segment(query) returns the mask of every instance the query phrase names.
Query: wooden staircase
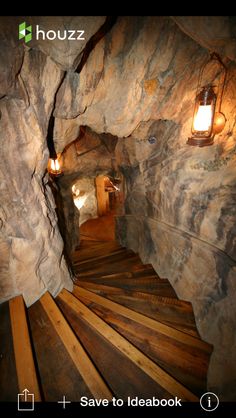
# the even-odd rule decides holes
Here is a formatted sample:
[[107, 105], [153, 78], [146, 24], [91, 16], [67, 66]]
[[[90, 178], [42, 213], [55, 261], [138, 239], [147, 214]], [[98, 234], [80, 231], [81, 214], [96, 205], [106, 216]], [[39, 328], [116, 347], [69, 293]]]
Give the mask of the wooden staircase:
[[82, 396], [99, 399], [122, 398], [125, 402], [128, 397], [140, 397], [146, 399], [153, 396], [167, 399], [175, 396], [187, 401], [197, 401], [206, 390], [206, 377], [212, 346], [201, 340], [197, 331], [191, 304], [178, 299], [174, 290], [167, 279], [160, 279], [150, 264], [143, 265], [138, 255], [114, 242], [101, 242], [93, 240], [83, 240], [73, 255], [73, 263], [77, 279], [72, 293], [63, 289], [55, 300], [47, 293], [26, 311], [22, 295], [0, 305], [1, 324], [0, 329], [1, 346], [0, 359], [0, 401], [17, 401], [17, 392], [21, 393], [26, 388], [35, 395], [35, 399], [56, 402], [64, 396], [72, 401], [79, 401]]

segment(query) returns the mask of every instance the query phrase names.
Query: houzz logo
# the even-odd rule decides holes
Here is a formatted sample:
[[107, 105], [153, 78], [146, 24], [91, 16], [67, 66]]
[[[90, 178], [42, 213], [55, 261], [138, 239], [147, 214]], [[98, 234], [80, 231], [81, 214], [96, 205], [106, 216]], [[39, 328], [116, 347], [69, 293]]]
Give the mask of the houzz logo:
[[[45, 31], [38, 26], [40, 25], [36, 25], [35, 30], [35, 36], [36, 40], [46, 40], [44, 39], [53, 40], [55, 39], [60, 40], [86, 40], [83, 36], [85, 31], [83, 30], [51, 30]], [[24, 22], [19, 25], [19, 40], [23, 38], [25, 39], [25, 43], [26, 43], [32, 40], [32, 26], [26, 26], [26, 22]]]
[[26, 23], [27, 22], [22, 22], [24, 23], [19, 24], [19, 40], [23, 38], [25, 38], [25, 42], [27, 43], [27, 42], [31, 41], [32, 37], [32, 27], [30, 24], [27, 28]]

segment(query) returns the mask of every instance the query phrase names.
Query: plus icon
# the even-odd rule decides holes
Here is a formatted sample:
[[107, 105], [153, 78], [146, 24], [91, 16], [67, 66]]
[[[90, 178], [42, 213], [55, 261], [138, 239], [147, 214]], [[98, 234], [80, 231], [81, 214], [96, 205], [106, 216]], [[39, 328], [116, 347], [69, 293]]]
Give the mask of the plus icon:
[[71, 401], [66, 401], [66, 398], [64, 394], [63, 397], [62, 401], [58, 401], [57, 403], [61, 403], [63, 405], [63, 409], [65, 409], [67, 403], [71, 403]]

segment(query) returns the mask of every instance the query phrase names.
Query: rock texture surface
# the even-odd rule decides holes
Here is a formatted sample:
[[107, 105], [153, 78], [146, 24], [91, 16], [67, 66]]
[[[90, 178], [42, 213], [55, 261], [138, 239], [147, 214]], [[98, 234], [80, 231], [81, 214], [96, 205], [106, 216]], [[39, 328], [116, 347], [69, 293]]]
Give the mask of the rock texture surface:
[[173, 19], [183, 31], [201, 45], [206, 48], [213, 51], [218, 52], [222, 56], [228, 57], [232, 60], [236, 60], [236, 16], [188, 16], [186, 19], [186, 16], [174, 16]]
[[[56, 120], [55, 138], [64, 138], [63, 144], [58, 146], [58, 151], [62, 150], [64, 145], [76, 137], [80, 125], [87, 125], [97, 132], [109, 132], [120, 137], [130, 135], [140, 122], [145, 120], [164, 118], [179, 120], [190, 106], [195, 92], [199, 65], [207, 55], [205, 51], [180, 31], [175, 23], [170, 18], [136, 17], [126, 17], [119, 19], [109, 34], [100, 41], [89, 57], [80, 74], [68, 73], [58, 93], [55, 112]], [[181, 96], [181, 105], [176, 109], [176, 101]], [[185, 48], [180, 48], [181, 42], [185, 42]]]
[[82, 178], [77, 180], [72, 187], [74, 200], [75, 205], [79, 211], [80, 217], [79, 221], [79, 225], [81, 225], [89, 219], [98, 217], [97, 210], [97, 203], [95, 183], [94, 179], [88, 178]]
[[[234, 399], [233, 381], [234, 377], [235, 337], [235, 314], [234, 299], [236, 282], [235, 269], [235, 175], [233, 167], [235, 163], [235, 146], [227, 155], [227, 160], [223, 164], [221, 157], [212, 154], [213, 149], [195, 149], [185, 146], [174, 155], [165, 154], [165, 148], [160, 144], [150, 150], [154, 146], [147, 143], [142, 145], [135, 137], [120, 141], [117, 151], [120, 156], [126, 154], [131, 163], [120, 161], [127, 184], [127, 190], [125, 206], [127, 216], [118, 218], [117, 232], [121, 242], [141, 254], [143, 261], [152, 264], [161, 277], [168, 277], [180, 297], [192, 302], [199, 331], [203, 338], [214, 344], [214, 350], [209, 371], [209, 388], [227, 399]], [[158, 137], [158, 131], [154, 129], [155, 123], [152, 133]], [[167, 145], [168, 139], [162, 136]], [[149, 153], [145, 152], [145, 147], [149, 149]], [[224, 356], [227, 350], [227, 362]], [[118, 150], [124, 146], [125, 150]]]
[[[48, 182], [48, 178], [45, 174], [49, 155], [46, 143], [47, 130], [50, 115], [53, 109], [55, 95], [63, 77], [63, 70], [76, 65], [76, 57], [80, 57], [88, 39], [83, 42], [42, 41], [36, 42], [34, 37], [31, 44], [24, 45], [23, 41], [19, 42], [17, 31], [18, 24], [22, 22], [22, 18], [6, 18], [2, 17], [0, 23], [0, 70], [0, 134], [1, 139], [0, 156], [0, 241], [2, 262], [0, 274], [1, 283], [0, 290], [1, 302], [22, 293], [28, 306], [36, 300], [48, 289], [55, 296], [64, 286], [71, 291], [73, 284], [63, 254], [63, 242], [58, 229], [55, 208], [55, 203]], [[86, 36], [91, 37], [105, 20], [101, 17], [91, 18], [70, 18], [60, 22], [60, 26], [70, 28], [74, 25], [80, 26], [87, 22]], [[44, 20], [44, 29], [48, 30], [51, 25], [58, 25], [60, 17], [53, 20], [49, 17]], [[35, 22], [28, 19], [27, 24]], [[37, 22], [42, 22], [39, 16]]]
[[[62, 255], [63, 244], [57, 226], [57, 221], [54, 210], [54, 203], [50, 189], [47, 184], [47, 177], [43, 178], [48, 157], [45, 139], [46, 130], [54, 93], [61, 78], [61, 72], [51, 60], [40, 52], [36, 51], [27, 51], [25, 55], [20, 77], [20, 82], [22, 86], [22, 98], [5, 98], [1, 100], [1, 149], [0, 153], [1, 165], [0, 171], [1, 183], [0, 191], [1, 195], [1, 232], [5, 245], [9, 248], [8, 259], [8, 273], [1, 283], [1, 300], [23, 293], [26, 303], [29, 305], [48, 289], [54, 296], [64, 285], [71, 290], [72, 283]], [[48, 76], [48, 73], [54, 76], [51, 80]]]

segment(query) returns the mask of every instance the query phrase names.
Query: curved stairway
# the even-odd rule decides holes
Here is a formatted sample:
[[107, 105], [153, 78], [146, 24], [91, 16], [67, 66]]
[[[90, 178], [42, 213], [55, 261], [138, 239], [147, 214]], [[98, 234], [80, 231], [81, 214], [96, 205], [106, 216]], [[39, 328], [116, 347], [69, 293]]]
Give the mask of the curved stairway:
[[64, 289], [54, 300], [47, 291], [36, 303], [26, 310], [21, 295], [0, 305], [1, 324], [0, 329], [1, 346], [0, 361], [0, 400], [5, 401], [16, 401], [18, 392], [22, 392], [26, 388], [35, 395], [35, 400], [59, 401], [64, 395], [72, 401], [80, 401], [81, 397], [111, 399], [113, 395], [126, 401], [129, 396], [147, 399], [153, 396], [167, 399], [176, 396], [187, 401], [196, 401], [206, 390], [206, 376], [212, 346], [201, 340], [196, 328], [191, 304], [178, 299], [174, 290], [167, 279], [162, 279], [158, 277], [151, 265], [143, 265], [138, 255], [114, 242], [104, 242], [83, 240], [79, 248], [72, 256], [77, 279], [72, 294]]

